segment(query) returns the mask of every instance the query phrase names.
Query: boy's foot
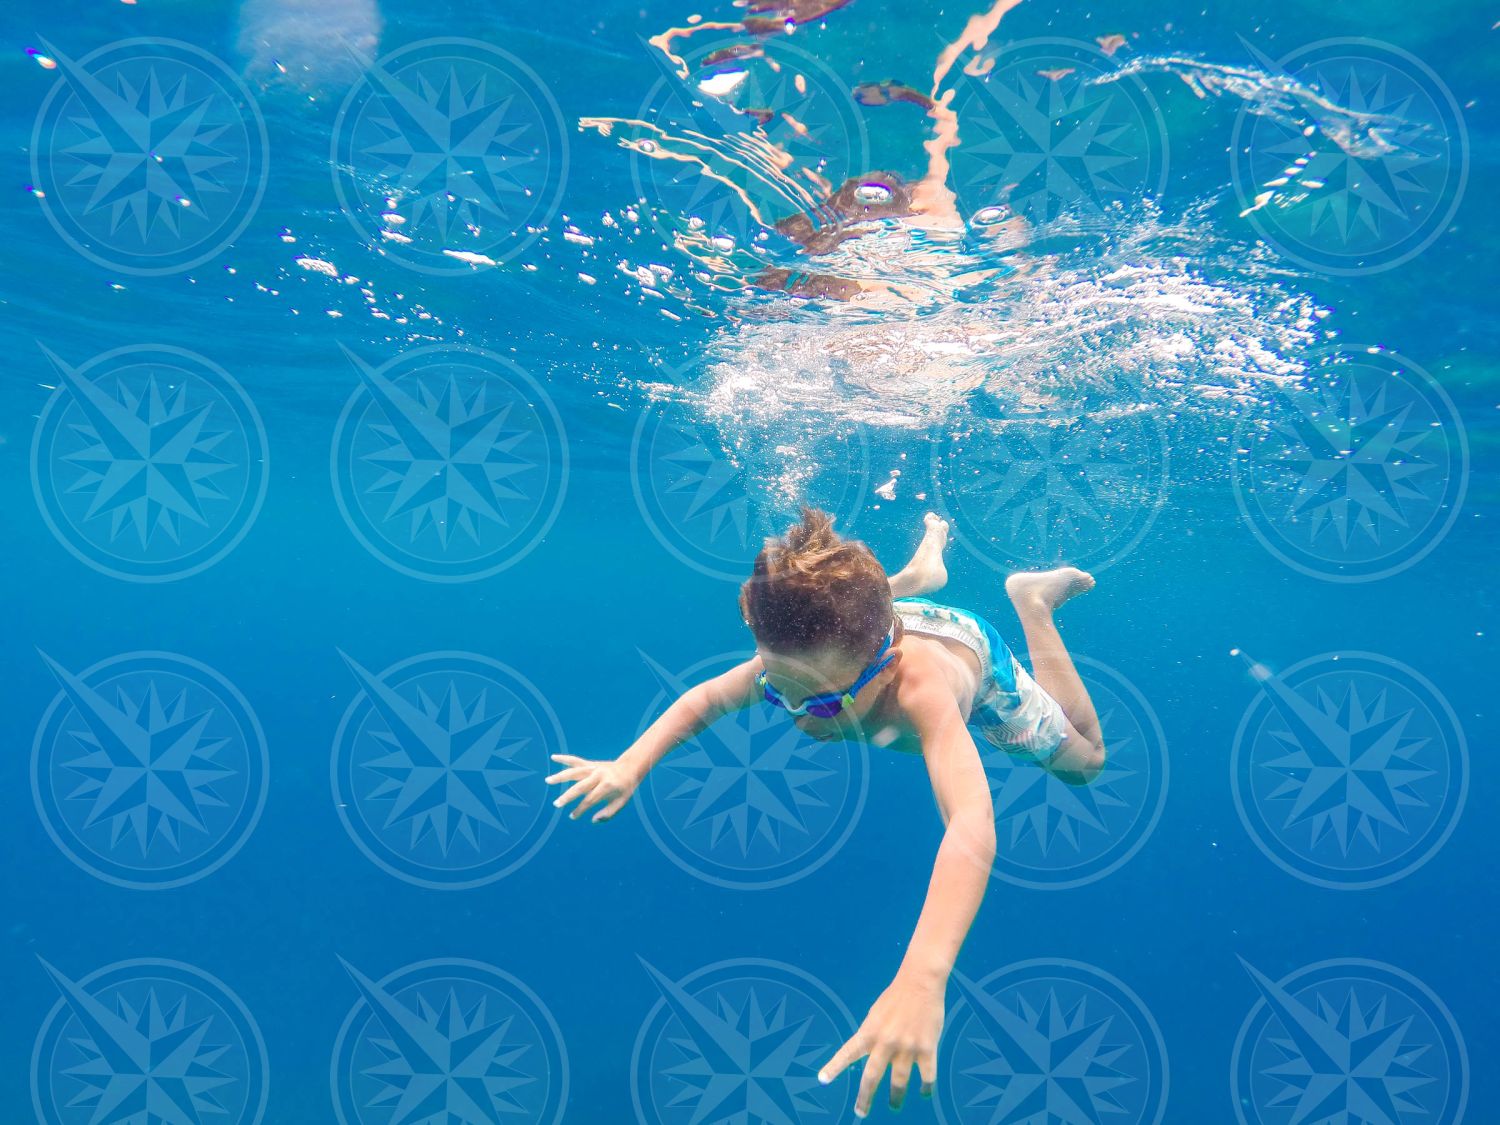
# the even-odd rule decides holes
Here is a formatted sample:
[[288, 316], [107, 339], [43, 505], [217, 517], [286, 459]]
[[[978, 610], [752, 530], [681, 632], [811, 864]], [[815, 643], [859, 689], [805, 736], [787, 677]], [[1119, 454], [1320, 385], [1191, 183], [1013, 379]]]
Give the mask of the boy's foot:
[[943, 555], [949, 540], [949, 523], [934, 513], [929, 512], [924, 518], [925, 534], [904, 572], [915, 588], [928, 592], [936, 591], [946, 585], [948, 577]]
[[1018, 611], [1039, 610], [1051, 613], [1072, 598], [1088, 591], [1095, 586], [1093, 576], [1072, 566], [1041, 572], [1017, 572], [1007, 578], [1005, 584], [1006, 592]]

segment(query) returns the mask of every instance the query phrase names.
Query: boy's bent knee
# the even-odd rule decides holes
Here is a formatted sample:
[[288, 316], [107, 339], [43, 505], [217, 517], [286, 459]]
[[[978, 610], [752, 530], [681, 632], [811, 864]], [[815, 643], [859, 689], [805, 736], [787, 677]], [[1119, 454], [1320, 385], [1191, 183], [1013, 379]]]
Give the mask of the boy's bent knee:
[[1058, 752], [1047, 765], [1048, 770], [1069, 785], [1086, 785], [1095, 779], [1103, 770], [1106, 759], [1106, 750], [1102, 739], [1092, 740], [1086, 738], [1070, 725], [1063, 743]]

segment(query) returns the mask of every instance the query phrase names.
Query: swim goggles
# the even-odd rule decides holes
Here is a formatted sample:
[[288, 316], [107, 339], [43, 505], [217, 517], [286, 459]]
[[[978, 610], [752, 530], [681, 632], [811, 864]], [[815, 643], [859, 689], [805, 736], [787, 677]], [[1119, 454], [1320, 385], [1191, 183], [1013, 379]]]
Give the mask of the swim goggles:
[[756, 674], [756, 683], [766, 702], [784, 710], [792, 717], [807, 715], [818, 718], [831, 718], [839, 714], [846, 707], [853, 705], [854, 697], [894, 659], [895, 653], [892, 649], [895, 635], [894, 623], [872, 661], [849, 688], [843, 691], [821, 693], [807, 697], [802, 703], [793, 708], [785, 698], [769, 681], [763, 670]]

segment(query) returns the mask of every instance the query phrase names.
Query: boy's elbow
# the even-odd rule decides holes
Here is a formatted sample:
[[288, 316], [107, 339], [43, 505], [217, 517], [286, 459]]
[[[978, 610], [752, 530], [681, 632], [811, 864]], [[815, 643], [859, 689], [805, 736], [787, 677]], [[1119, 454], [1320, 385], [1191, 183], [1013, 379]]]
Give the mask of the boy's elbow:
[[1103, 772], [1106, 763], [1107, 753], [1106, 749], [1102, 743], [1092, 743], [1085, 771], [1085, 784], [1091, 782]]
[[1067, 766], [1051, 771], [1064, 783], [1075, 786], [1083, 786], [1092, 782], [1103, 772], [1107, 756], [1105, 747], [1100, 743], [1090, 743], [1084, 751], [1070, 754]]

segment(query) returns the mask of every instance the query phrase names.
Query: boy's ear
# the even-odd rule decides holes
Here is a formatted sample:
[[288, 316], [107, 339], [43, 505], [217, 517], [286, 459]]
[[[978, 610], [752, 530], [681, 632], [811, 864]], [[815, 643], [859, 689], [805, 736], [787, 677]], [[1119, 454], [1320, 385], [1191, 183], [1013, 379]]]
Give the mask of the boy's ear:
[[900, 663], [904, 654], [901, 645], [904, 634], [904, 627], [898, 616], [894, 623], [894, 629], [892, 641], [891, 659], [883, 673], [893, 671]]

